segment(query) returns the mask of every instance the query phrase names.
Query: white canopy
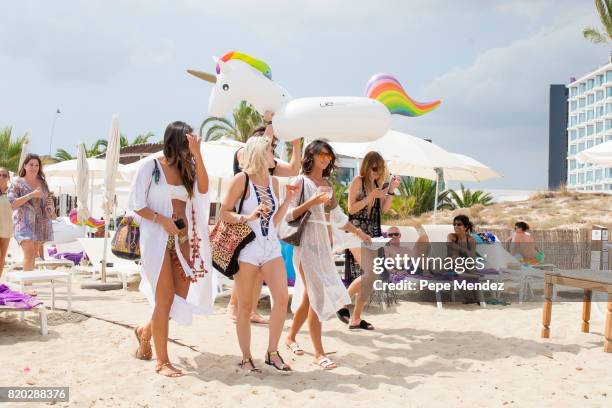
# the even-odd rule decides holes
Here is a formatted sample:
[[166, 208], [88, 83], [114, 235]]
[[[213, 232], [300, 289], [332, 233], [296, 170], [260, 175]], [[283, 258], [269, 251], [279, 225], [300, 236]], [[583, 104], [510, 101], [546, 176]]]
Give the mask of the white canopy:
[[[72, 177], [77, 175], [77, 159], [76, 159], [59, 162], [51, 165], [45, 166], [44, 170], [45, 174], [48, 178], [57, 177]], [[106, 168], [106, 159], [88, 158], [87, 161], [90, 174], [95, 179], [104, 179]], [[119, 172], [125, 166], [119, 164]], [[117, 176], [122, 179], [123, 179], [123, 176]], [[129, 181], [129, 178], [124, 180]]]
[[485, 165], [473, 158], [468, 156], [456, 153], [452, 153], [450, 154], [462, 163], [462, 165], [468, 170], [460, 169], [454, 169], [454, 168], [446, 170], [444, 174], [446, 180], [471, 181], [482, 181], [494, 178], [502, 177], [503, 176], [493, 169]]
[[582, 151], [576, 154], [576, 157], [579, 162], [588, 163], [600, 164], [605, 165], [612, 165], [612, 140], [602, 143], [588, 149]]
[[464, 162], [437, 145], [417, 137], [393, 130], [389, 130], [383, 137], [372, 142], [360, 143], [344, 143], [334, 142], [330, 143], [336, 153], [351, 157], [362, 158], [370, 151], [378, 151], [388, 163], [389, 171], [394, 174], [408, 176], [418, 177], [437, 181], [437, 175], [434, 169], [439, 168], [445, 171], [445, 175], [449, 169], [462, 170], [464, 175], [471, 174], [471, 170], [465, 167]]

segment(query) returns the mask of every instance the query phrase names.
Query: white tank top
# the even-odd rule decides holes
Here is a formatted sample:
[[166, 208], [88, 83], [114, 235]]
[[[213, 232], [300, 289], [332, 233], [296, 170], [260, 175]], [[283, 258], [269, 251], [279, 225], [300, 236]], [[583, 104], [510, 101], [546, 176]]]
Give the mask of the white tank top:
[[249, 176], [249, 196], [244, 201], [241, 213], [239, 214], [246, 215], [251, 214], [260, 203], [267, 202], [269, 206], [273, 208], [273, 211], [267, 215], [263, 215], [253, 221], [247, 221], [248, 225], [252, 228], [258, 238], [266, 236], [277, 239], [277, 234], [272, 220], [274, 215], [278, 210], [279, 205], [272, 186], [272, 180], [271, 176], [268, 176], [268, 186], [255, 186]]

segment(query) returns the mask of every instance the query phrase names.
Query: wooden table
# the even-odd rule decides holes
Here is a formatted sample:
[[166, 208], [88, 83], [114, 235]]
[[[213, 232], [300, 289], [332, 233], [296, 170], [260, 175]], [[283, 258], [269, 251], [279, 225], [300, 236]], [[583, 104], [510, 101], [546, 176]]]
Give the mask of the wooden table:
[[544, 295], [545, 299], [543, 309], [543, 327], [541, 333], [541, 338], [549, 338], [550, 334], [550, 329], [552, 306], [553, 284], [569, 286], [579, 288], [584, 290], [583, 301], [582, 326], [581, 327], [582, 332], [588, 333], [591, 308], [591, 299], [593, 291], [600, 291], [608, 294], [607, 310], [606, 321], [604, 329], [604, 352], [612, 352], [612, 270], [604, 270], [600, 271], [592, 270], [555, 270], [544, 273], [545, 283]]

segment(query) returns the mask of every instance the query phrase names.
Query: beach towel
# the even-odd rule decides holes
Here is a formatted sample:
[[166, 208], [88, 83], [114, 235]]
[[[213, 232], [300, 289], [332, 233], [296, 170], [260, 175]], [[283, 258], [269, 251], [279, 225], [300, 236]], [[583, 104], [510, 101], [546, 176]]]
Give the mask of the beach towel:
[[36, 297], [30, 296], [20, 292], [11, 290], [9, 287], [3, 284], [0, 284], [0, 306], [8, 306], [13, 308], [26, 309], [31, 309], [36, 306], [43, 303], [39, 300]]

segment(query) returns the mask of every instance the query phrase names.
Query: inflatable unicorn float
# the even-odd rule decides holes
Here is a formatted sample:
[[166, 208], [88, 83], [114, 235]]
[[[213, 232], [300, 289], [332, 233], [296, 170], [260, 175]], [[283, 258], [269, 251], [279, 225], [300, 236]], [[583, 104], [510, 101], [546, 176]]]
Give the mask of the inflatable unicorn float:
[[209, 116], [222, 117], [240, 101], [244, 100], [253, 105], [258, 112], [273, 111], [274, 115], [272, 124], [275, 134], [280, 140], [289, 141], [302, 137], [313, 139], [322, 138], [337, 142], [365, 142], [375, 140], [383, 136], [391, 127], [391, 114], [395, 114], [413, 117], [423, 115], [435, 109], [440, 105], [440, 101], [422, 103], [412, 100], [393, 76], [386, 74], [376, 74], [367, 83], [365, 97], [310, 97], [293, 99], [285, 89], [273, 81], [271, 69], [265, 62], [245, 54], [232, 51], [219, 58], [213, 57], [216, 67], [216, 75], [194, 70], [187, 70], [190, 74], [214, 84], [209, 100], [208, 109]]

